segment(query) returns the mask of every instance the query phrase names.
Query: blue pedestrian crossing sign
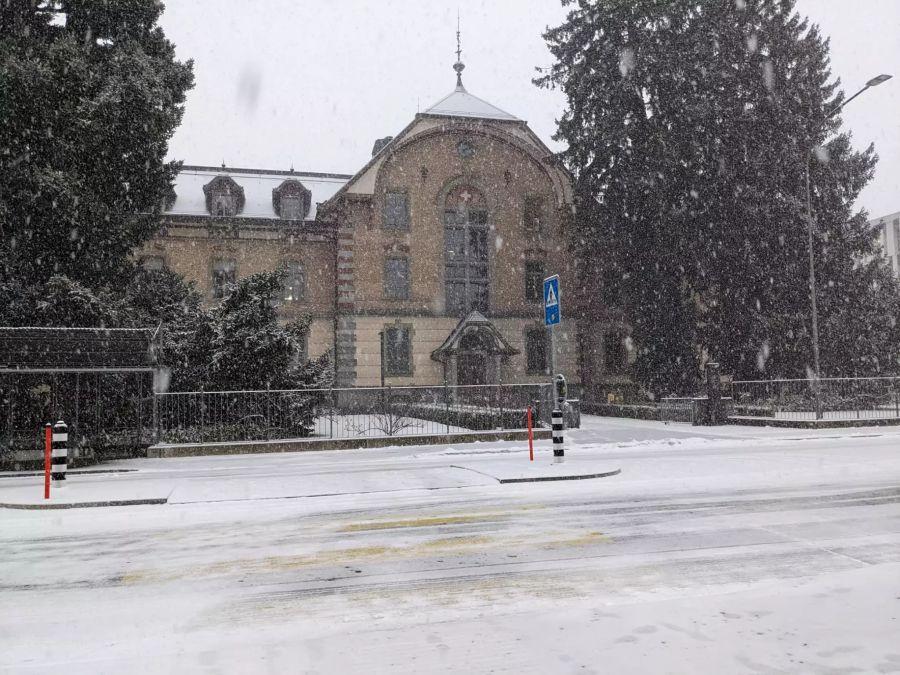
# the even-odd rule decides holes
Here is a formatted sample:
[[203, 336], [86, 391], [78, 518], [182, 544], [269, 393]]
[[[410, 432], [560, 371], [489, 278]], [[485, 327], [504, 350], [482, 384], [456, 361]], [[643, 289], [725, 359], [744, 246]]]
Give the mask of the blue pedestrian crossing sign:
[[543, 283], [543, 289], [545, 324], [546, 326], [559, 325], [561, 318], [560, 288], [558, 275], [554, 275], [545, 279]]

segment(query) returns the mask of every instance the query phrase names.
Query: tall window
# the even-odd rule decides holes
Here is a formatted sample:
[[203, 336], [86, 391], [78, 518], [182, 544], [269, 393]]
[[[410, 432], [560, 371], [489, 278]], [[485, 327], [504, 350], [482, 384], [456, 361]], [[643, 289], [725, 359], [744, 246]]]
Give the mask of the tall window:
[[410, 326], [391, 326], [384, 329], [384, 366], [386, 376], [412, 375]]
[[527, 302], [543, 302], [543, 280], [545, 276], [544, 262], [536, 260], [530, 260], [525, 262], [525, 297]]
[[218, 259], [213, 261], [212, 276], [212, 293], [213, 297], [218, 299], [224, 297], [227, 286], [235, 283], [236, 279], [236, 265], [234, 259]]
[[525, 339], [527, 367], [528, 374], [542, 374], [547, 372], [547, 358], [548, 354], [547, 339], [547, 333], [545, 327], [534, 327], [527, 329]]
[[445, 237], [444, 247], [445, 267], [445, 301], [447, 314], [461, 316], [472, 310], [487, 312], [489, 305], [488, 249], [488, 213], [484, 196], [470, 185], [454, 189], [446, 197], [444, 215]]
[[305, 294], [305, 276], [303, 267], [301, 263], [294, 261], [290, 261], [285, 264], [285, 273], [283, 291], [283, 300], [287, 302], [294, 302], [303, 301]]
[[545, 222], [545, 213], [544, 198], [535, 196], [525, 197], [524, 208], [524, 223], [526, 231], [533, 232], [542, 232]]
[[408, 299], [409, 295], [410, 278], [409, 269], [409, 260], [405, 257], [389, 257], [385, 260], [384, 271], [384, 294], [387, 299]]
[[608, 333], [604, 335], [604, 349], [605, 373], [615, 375], [624, 373], [627, 363], [627, 356], [623, 337], [617, 333]]
[[402, 192], [386, 192], [384, 202], [384, 227], [388, 229], [405, 230], [409, 229], [409, 222], [408, 201], [407, 194]]

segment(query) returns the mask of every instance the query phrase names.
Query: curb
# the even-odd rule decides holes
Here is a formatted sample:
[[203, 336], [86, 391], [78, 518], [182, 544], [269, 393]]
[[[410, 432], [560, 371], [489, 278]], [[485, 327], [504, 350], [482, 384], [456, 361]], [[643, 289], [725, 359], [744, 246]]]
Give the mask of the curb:
[[[400, 446], [453, 444], [475, 442], [521, 441], [528, 439], [528, 432], [524, 430], [511, 430], [509, 431], [488, 431], [453, 434], [436, 434], [417, 436], [393, 436], [345, 439], [320, 439], [316, 438], [275, 440], [271, 441], [241, 441], [225, 443], [154, 445], [147, 449], [147, 458], [166, 458], [229, 455], [299, 452], [376, 448]], [[533, 435], [534, 440], [545, 440], [551, 438], [551, 430], [542, 428], [534, 430]]]
[[613, 476], [621, 473], [621, 469], [617, 469], [612, 471], [604, 472], [593, 474], [588, 474], [569, 476], [549, 476], [517, 478], [502, 479], [498, 479], [501, 484], [520, 483], [557, 481], [593, 479]]
[[24, 510], [47, 510], [62, 509], [85, 508], [143, 505], [155, 505], [166, 504], [168, 501], [168, 496], [164, 498], [154, 498], [127, 500], [119, 500], [88, 502], [33, 504], [24, 503], [20, 504], [14, 503], [0, 503], [0, 508]]
[[844, 429], [873, 427], [896, 426], [900, 425], [900, 418], [843, 419], [801, 420], [796, 420], [768, 417], [732, 416], [727, 419], [726, 424], [736, 426], [763, 427], [805, 429]]
[[[67, 471], [67, 475], [86, 475], [103, 474], [126, 473], [136, 472], [140, 469], [89, 469], [85, 470], [75, 469], [76, 470]], [[0, 473], [0, 479], [7, 478], [42, 476], [44, 475], [44, 471], [33, 470], [35, 471], [7, 472]]]

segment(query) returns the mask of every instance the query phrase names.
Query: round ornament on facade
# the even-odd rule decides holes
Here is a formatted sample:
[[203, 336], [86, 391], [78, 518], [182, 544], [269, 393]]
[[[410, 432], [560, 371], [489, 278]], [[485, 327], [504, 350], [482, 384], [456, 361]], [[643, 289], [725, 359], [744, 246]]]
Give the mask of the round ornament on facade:
[[457, 145], [457, 149], [458, 155], [462, 158], [467, 159], [473, 157], [475, 154], [475, 146], [471, 141], [467, 140], [460, 140]]

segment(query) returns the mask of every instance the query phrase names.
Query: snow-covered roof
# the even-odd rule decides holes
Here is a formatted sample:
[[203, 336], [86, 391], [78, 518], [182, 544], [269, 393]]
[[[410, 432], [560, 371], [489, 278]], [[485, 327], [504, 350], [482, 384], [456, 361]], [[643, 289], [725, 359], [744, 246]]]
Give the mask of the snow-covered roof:
[[305, 220], [315, 220], [317, 203], [327, 201], [350, 179], [350, 175], [288, 171], [276, 171], [222, 167], [188, 166], [184, 165], [176, 178], [174, 188], [176, 195], [175, 202], [164, 213], [171, 215], [209, 215], [206, 204], [206, 198], [203, 187], [217, 176], [228, 176], [243, 188], [245, 201], [243, 209], [235, 218], [252, 218], [279, 219], [273, 207], [272, 191], [286, 180], [297, 180], [311, 192], [311, 208]]
[[426, 110], [424, 114], [445, 116], [489, 119], [511, 121], [523, 121], [518, 118], [467, 92], [461, 83], [452, 92]]

